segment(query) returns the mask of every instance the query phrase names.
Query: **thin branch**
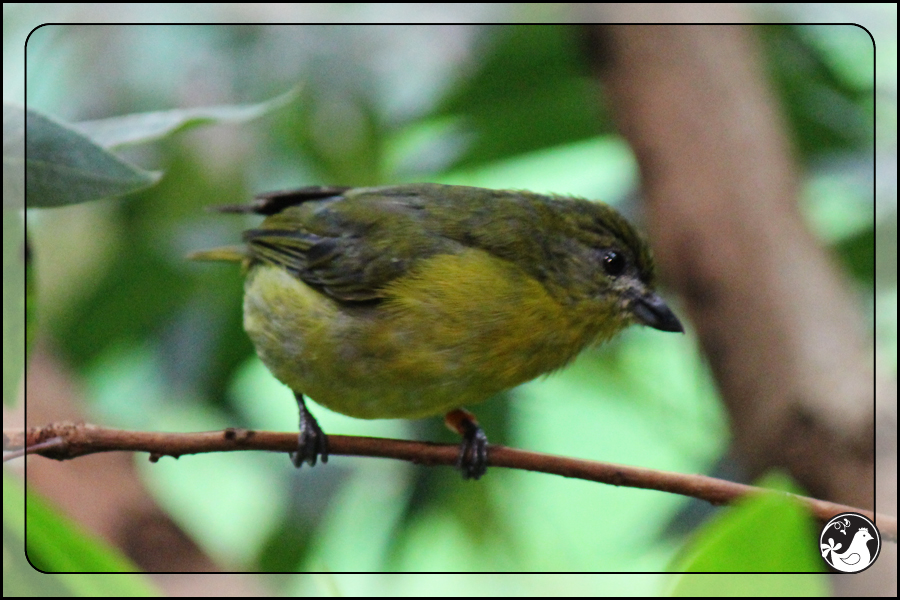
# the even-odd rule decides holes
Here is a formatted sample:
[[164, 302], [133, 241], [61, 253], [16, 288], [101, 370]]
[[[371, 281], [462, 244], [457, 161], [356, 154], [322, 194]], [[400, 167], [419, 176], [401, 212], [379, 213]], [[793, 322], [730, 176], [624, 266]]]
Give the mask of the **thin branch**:
[[[21, 431], [4, 432], [4, 451], [25, 449], [25, 453], [63, 460], [100, 452], [119, 451], [149, 452], [151, 461], [156, 462], [162, 457], [213, 452], [257, 450], [287, 453], [296, 449], [297, 434], [230, 428], [223, 431], [188, 433], [168, 433], [119, 430], [81, 423], [56, 423]], [[718, 505], [730, 503], [748, 495], [773, 491], [701, 475], [676, 473], [651, 469], [557, 456], [493, 445], [488, 450], [488, 465], [553, 474], [614, 485], [668, 492], [700, 499]], [[458, 450], [457, 445], [354, 436], [329, 435], [330, 455], [392, 458], [429, 466], [456, 464]], [[787, 493], [805, 506], [822, 523], [843, 512], [857, 512], [874, 521], [885, 539], [896, 542], [896, 518], [849, 506]]]

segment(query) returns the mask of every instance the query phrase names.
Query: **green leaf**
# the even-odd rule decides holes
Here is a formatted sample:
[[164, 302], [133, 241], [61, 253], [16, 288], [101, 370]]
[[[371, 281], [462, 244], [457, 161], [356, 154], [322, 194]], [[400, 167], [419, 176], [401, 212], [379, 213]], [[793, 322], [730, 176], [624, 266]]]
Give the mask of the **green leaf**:
[[106, 148], [150, 142], [202, 124], [229, 123], [239, 123], [255, 119], [284, 106], [296, 99], [299, 94], [299, 88], [295, 88], [270, 100], [255, 104], [248, 105], [201, 107], [131, 114], [99, 120], [80, 122], [73, 125], [75, 129], [88, 136], [95, 142]]
[[[124, 195], [150, 186], [160, 178], [160, 174], [143, 170], [128, 163], [101, 147], [84, 135], [65, 125], [28, 109], [22, 113], [27, 129], [25, 167], [27, 196], [26, 201], [28, 207], [53, 207]], [[4, 107], [4, 135], [7, 131], [6, 124], [8, 116], [15, 111], [15, 107]], [[4, 155], [4, 176], [15, 158]]]
[[[700, 528], [694, 538], [671, 567], [671, 571], [712, 573], [826, 573], [825, 565], [818, 553], [818, 535], [813, 519], [806, 509], [790, 495], [774, 491], [744, 499]], [[795, 580], [774, 578], [763, 588], [752, 587], [754, 595], [763, 594], [805, 595], [827, 591], [824, 581], [807, 577]], [[702, 595], [713, 589], [700, 578], [682, 578], [675, 581], [674, 589], [677, 595]], [[763, 483], [766, 487], [782, 489], [794, 487], [786, 477], [768, 475]], [[731, 595], [732, 590], [716, 587], [718, 595]], [[739, 582], [743, 579], [723, 580]]]
[[706, 573], [702, 574], [684, 574], [677, 577], [677, 583], [668, 595], [691, 597], [743, 597], [747, 596], [758, 597], [826, 597], [831, 595], [826, 575], [788, 574], [732, 574]]
[[[119, 552], [52, 507], [36, 494], [23, 489], [20, 481], [4, 473], [3, 493], [4, 501], [4, 570], [6, 575], [7, 558], [12, 562], [13, 556], [22, 554], [21, 540], [25, 541], [25, 554], [32, 568], [48, 573], [119, 573], [136, 572], [140, 569]], [[43, 577], [44, 583], [49, 580], [66, 589], [66, 595], [93, 596], [116, 596], [121, 597], [158, 595], [158, 591], [141, 575], [123, 575], [116, 577], [93, 577], [81, 575], [55, 575], [51, 578]]]

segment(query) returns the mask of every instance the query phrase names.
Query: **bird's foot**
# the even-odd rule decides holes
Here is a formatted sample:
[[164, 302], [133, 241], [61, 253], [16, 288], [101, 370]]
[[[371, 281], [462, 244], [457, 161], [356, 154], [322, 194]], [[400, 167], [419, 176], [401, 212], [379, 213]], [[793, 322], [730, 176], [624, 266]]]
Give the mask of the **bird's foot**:
[[290, 453], [291, 460], [295, 467], [299, 468], [305, 462], [312, 466], [316, 464], [318, 457], [321, 457], [322, 463], [327, 463], [328, 457], [328, 437], [322, 430], [314, 417], [305, 406], [303, 395], [298, 393], [296, 397], [300, 414], [299, 423], [299, 433], [297, 450]]
[[463, 438], [460, 444], [458, 457], [456, 463], [456, 468], [460, 470], [464, 479], [479, 479], [486, 472], [488, 460], [488, 439], [472, 413], [463, 409], [457, 409], [448, 413], [445, 417], [445, 424], [452, 430], [460, 434]]

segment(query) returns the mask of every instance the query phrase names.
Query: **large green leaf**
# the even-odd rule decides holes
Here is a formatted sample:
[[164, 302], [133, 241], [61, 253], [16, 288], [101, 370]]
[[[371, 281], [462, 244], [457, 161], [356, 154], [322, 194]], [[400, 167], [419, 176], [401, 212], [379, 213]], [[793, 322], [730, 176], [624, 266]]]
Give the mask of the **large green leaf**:
[[[694, 538], [671, 567], [672, 571], [692, 573], [826, 573], [825, 565], [818, 553], [818, 536], [812, 517], [804, 507], [790, 495], [774, 490], [770, 493], [748, 497], [710, 521], [697, 531]], [[771, 582], [772, 587], [762, 595], [768, 595], [777, 591], [781, 594], [792, 595], [824, 591], [824, 583], [813, 578], [806, 578], [807, 585], [799, 588], [794, 580], [789, 584], [779, 584], [777, 579]], [[679, 579], [674, 587], [678, 594], [704, 595], [705, 583], [695, 578]], [[763, 483], [781, 490], [793, 487], [785, 477], [768, 476]], [[720, 596], [733, 594], [720, 591]]]
[[[150, 186], [160, 178], [161, 174], [144, 170], [128, 163], [69, 126], [30, 110], [23, 110], [21, 118], [25, 119], [27, 133], [25, 159], [26, 207], [56, 207], [124, 195]], [[15, 112], [15, 107], [5, 107], [4, 121]], [[16, 159], [4, 155], [4, 175], [8, 163]]]

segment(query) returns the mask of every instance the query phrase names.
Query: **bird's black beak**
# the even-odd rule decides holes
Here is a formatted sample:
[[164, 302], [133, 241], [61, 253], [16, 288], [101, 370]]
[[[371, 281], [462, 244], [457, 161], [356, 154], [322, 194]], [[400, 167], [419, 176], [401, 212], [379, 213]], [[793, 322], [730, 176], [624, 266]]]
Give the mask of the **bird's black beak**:
[[679, 320], [664, 301], [656, 293], [649, 293], [638, 298], [633, 302], [631, 310], [639, 322], [645, 325], [659, 330], [671, 332], [684, 332], [684, 328]]

